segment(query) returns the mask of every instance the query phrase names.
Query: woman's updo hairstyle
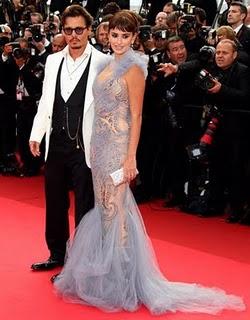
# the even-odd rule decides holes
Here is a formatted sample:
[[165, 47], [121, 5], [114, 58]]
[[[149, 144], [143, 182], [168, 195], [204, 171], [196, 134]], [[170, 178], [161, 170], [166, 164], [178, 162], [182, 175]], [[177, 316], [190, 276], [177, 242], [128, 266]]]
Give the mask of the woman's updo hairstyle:
[[136, 16], [136, 14], [129, 10], [121, 10], [113, 15], [109, 22], [109, 30], [117, 28], [118, 29], [124, 32], [131, 32], [134, 34], [138, 32], [139, 24], [139, 22]]

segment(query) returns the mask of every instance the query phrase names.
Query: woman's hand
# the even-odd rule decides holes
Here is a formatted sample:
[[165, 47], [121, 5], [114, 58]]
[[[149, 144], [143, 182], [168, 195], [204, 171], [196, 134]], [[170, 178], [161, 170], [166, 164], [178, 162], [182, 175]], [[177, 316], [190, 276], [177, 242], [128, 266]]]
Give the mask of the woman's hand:
[[134, 156], [127, 156], [127, 157], [124, 162], [123, 166], [124, 174], [124, 181], [129, 182], [131, 182], [136, 176], [138, 172], [136, 166], [136, 157]]

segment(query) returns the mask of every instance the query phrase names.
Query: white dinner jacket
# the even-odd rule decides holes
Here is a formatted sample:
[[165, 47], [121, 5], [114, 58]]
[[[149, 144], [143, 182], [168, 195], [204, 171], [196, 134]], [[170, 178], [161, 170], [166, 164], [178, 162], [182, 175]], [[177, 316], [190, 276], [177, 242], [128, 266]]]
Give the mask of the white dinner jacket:
[[[34, 119], [30, 137], [30, 141], [41, 142], [44, 135], [45, 135], [45, 161], [48, 155], [50, 135], [52, 130], [52, 119], [53, 107], [55, 96], [56, 82], [59, 66], [68, 49], [66, 46], [62, 51], [49, 55], [45, 67], [45, 76], [43, 84], [43, 89], [41, 98], [39, 102], [37, 114]], [[87, 165], [90, 167], [90, 140], [91, 138], [94, 115], [93, 95], [92, 90], [93, 82], [96, 76], [105, 65], [110, 61], [110, 57], [100, 52], [91, 46], [92, 53], [86, 90], [82, 127], [83, 139], [85, 151], [85, 157]]]

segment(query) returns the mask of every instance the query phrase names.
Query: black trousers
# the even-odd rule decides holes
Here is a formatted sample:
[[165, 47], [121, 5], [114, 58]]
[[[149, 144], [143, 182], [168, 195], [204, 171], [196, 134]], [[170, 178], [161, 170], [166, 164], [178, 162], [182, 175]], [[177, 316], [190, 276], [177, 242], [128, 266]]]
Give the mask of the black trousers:
[[66, 249], [66, 243], [69, 238], [69, 221], [68, 212], [70, 204], [69, 192], [71, 188], [74, 192], [75, 204], [75, 226], [78, 225], [85, 213], [87, 213], [94, 205], [94, 197], [91, 171], [86, 164], [84, 152], [80, 149], [74, 147], [70, 150], [50, 150], [45, 166], [45, 185], [46, 207], [46, 240], [48, 248], [52, 257], [63, 261]]

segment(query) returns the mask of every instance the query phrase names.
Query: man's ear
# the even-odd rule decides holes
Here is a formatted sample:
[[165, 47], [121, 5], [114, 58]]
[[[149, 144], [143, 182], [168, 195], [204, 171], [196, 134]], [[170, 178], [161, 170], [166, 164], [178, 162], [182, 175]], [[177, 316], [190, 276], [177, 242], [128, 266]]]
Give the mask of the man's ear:
[[234, 61], [237, 57], [238, 55], [238, 52], [236, 50], [233, 54]]

